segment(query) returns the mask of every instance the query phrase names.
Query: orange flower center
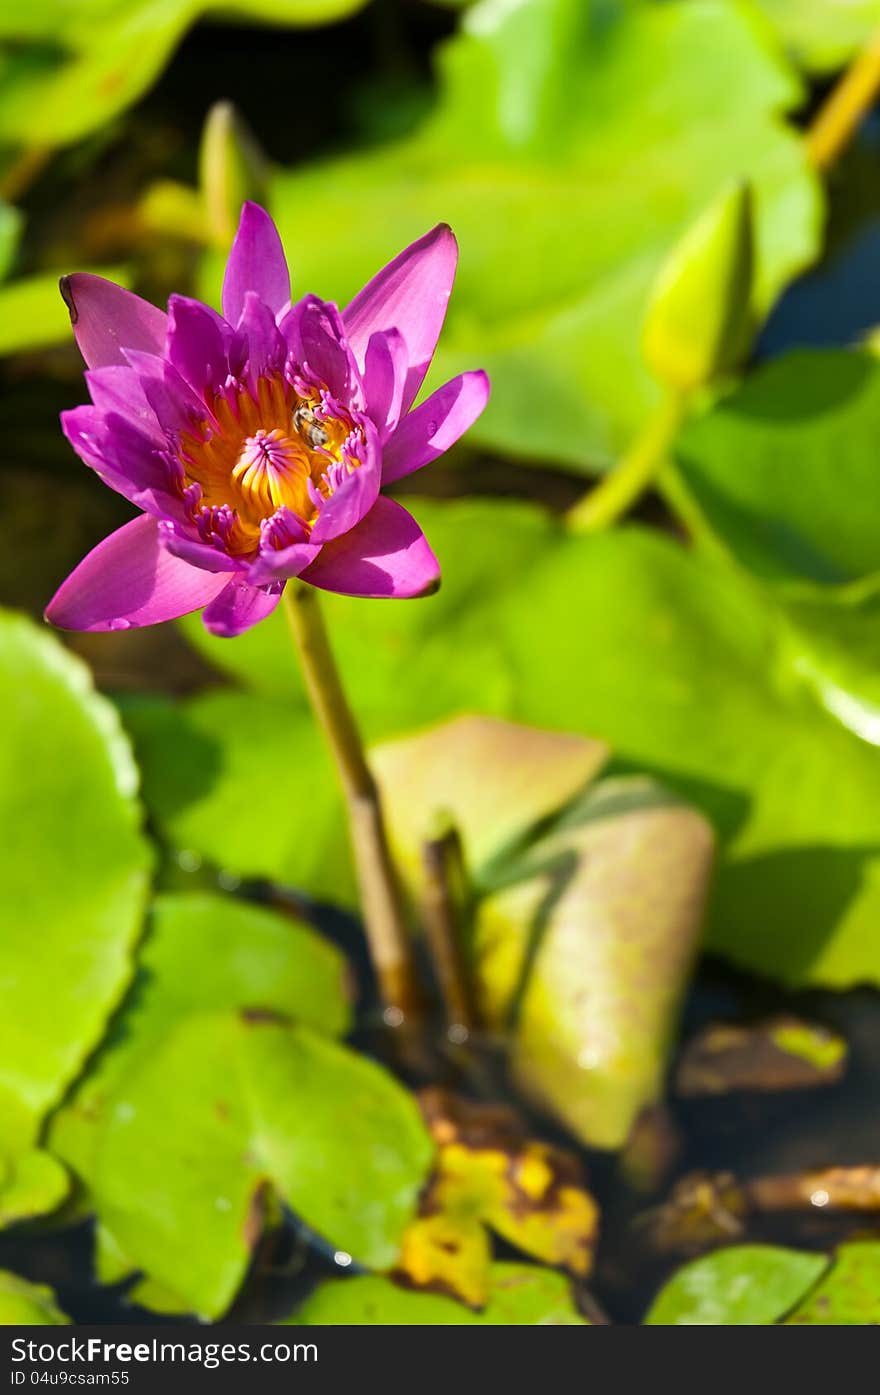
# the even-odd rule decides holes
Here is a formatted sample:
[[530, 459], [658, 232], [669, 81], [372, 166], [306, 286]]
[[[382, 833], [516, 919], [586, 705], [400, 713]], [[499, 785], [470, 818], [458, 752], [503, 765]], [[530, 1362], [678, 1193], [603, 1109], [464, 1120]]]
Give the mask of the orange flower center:
[[362, 441], [363, 431], [336, 403], [334, 416], [319, 393], [304, 397], [281, 377], [259, 380], [256, 396], [244, 388], [216, 394], [210, 405], [215, 421], [206, 420], [193, 432], [181, 436], [180, 451], [184, 491], [198, 485], [192, 513], [195, 521], [224, 506], [233, 512], [233, 524], [226, 546], [233, 555], [250, 555], [258, 550], [261, 523], [285, 505], [309, 527], [316, 521], [321, 501], [333, 492], [332, 471], [356, 469], [360, 462], [350, 449], [353, 434]]

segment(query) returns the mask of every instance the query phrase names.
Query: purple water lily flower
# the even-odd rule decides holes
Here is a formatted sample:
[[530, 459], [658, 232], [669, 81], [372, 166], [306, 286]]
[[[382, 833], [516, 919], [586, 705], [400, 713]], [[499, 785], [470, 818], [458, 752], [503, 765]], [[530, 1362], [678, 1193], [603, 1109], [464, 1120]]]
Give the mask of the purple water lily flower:
[[454, 278], [458, 247], [449, 228], [442, 224], [406, 249], [370, 282], [343, 312], [312, 295], [291, 304], [289, 274], [279, 235], [267, 212], [246, 203], [226, 268], [221, 316], [197, 300], [172, 295], [167, 314], [117, 285], [90, 274], [73, 274], [63, 284], [93, 403], [62, 414], [63, 429], [77, 453], [103, 480], [143, 512], [99, 544], [64, 581], [45, 612], [47, 619], [63, 629], [102, 631], [155, 624], [203, 608], [206, 628], [223, 637], [241, 633], [274, 610], [287, 580], [297, 577], [322, 589], [366, 597], [414, 597], [430, 592], [439, 583], [439, 565], [415, 519], [379, 490], [437, 458], [470, 426], [486, 404], [490, 385], [484, 372], [464, 372], [410, 411], [432, 357]]

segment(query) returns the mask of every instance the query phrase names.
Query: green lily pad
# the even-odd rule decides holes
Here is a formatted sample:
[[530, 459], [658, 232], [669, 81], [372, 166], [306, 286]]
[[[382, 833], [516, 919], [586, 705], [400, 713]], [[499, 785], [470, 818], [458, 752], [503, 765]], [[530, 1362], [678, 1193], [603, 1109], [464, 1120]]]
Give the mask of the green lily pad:
[[64, 1166], [49, 1153], [41, 1149], [31, 1149], [17, 1155], [0, 1168], [0, 1228], [11, 1223], [46, 1214], [56, 1209], [66, 1197], [70, 1189], [70, 1178]]
[[[94, 1267], [96, 1280], [103, 1285], [113, 1285], [132, 1278], [137, 1271], [137, 1266], [121, 1248], [116, 1239], [105, 1225], [95, 1221]], [[191, 1310], [191, 1304], [167, 1286], [150, 1277], [141, 1276], [135, 1279], [126, 1290], [126, 1301], [162, 1314], [173, 1315], [188, 1315]]]
[[828, 1265], [827, 1256], [767, 1245], [742, 1245], [721, 1249], [685, 1265], [666, 1284], [655, 1299], [645, 1319], [646, 1323], [654, 1325], [767, 1325], [781, 1321], [816, 1282]]
[[[504, 6], [487, 1], [464, 14], [461, 33], [440, 51], [440, 91], [435, 109], [417, 132], [401, 141], [279, 174], [271, 198], [300, 285], [344, 302], [389, 258], [437, 221], [449, 221], [461, 241], [461, 266], [431, 382], [467, 368], [485, 367], [493, 378], [493, 397], [470, 437], [514, 455], [590, 471], [613, 460], [641, 426], [658, 393], [641, 361], [638, 336], [653, 278], [673, 244], [732, 178], [749, 178], [757, 192], [757, 308], [766, 310], [786, 282], [818, 251], [819, 194], [799, 141], [782, 118], [803, 100], [799, 82], [748, 8], [713, 0], [658, 4], [589, 0], [530, 0]], [[358, 237], [351, 239], [351, 207], [358, 208]]]
[[797, 64], [810, 72], [827, 73], [845, 66], [880, 24], [880, 3], [876, 0], [836, 0], [829, 4], [827, 0], [757, 0]]
[[116, 1086], [142, 1057], [151, 1057], [166, 1034], [194, 1013], [233, 1010], [272, 1013], [294, 1019], [332, 1037], [348, 1031], [351, 1015], [346, 965], [341, 953], [309, 928], [262, 908], [212, 894], [161, 895], [154, 904], [131, 993], [101, 1052], [71, 1099], [53, 1118], [50, 1130], [51, 1146], [88, 1185], [93, 1180], [98, 1136]]
[[350, 1024], [349, 996], [342, 955], [314, 932], [274, 913], [213, 894], [159, 897], [129, 1000], [89, 1074], [52, 1123], [51, 1145], [79, 1177], [102, 1225], [101, 1271], [104, 1278], [143, 1269], [149, 1282], [136, 1293], [138, 1301], [214, 1317], [227, 1308], [239, 1286], [262, 1228], [265, 1191], [270, 1187], [316, 1231], [366, 1264], [386, 1267], [394, 1261], [399, 1234], [409, 1218], [433, 1151], [414, 1100], [383, 1070], [330, 1040]]
[[0, 1325], [67, 1325], [71, 1321], [58, 1307], [54, 1294], [49, 1287], [32, 1283], [8, 1271], [0, 1270]]
[[679, 468], [709, 527], [741, 564], [766, 581], [839, 588], [880, 570], [880, 488], [876, 460], [880, 421], [880, 361], [867, 352], [795, 351], [756, 370], [739, 390], [685, 430], [677, 450]]
[[803, 351], [789, 355], [759, 370], [733, 395], [685, 431], [678, 448], [678, 469], [707, 540], [720, 544], [734, 562], [758, 579], [789, 638], [790, 665], [832, 715], [872, 745], [880, 741], [880, 490], [876, 466], [876, 443], [880, 426], [880, 362], [867, 352]]
[[810, 597], [774, 597], [782, 622], [790, 632], [791, 663], [798, 676], [807, 684], [823, 707], [847, 728], [875, 747], [880, 743], [880, 576], [879, 572], [846, 596]]
[[236, 875], [272, 876], [275, 880], [306, 887], [313, 896], [350, 901], [354, 884], [345, 819], [335, 773], [320, 732], [303, 699], [294, 702], [216, 690], [184, 702], [158, 698], [138, 700], [124, 706], [126, 724], [133, 737], [141, 769], [145, 801], [171, 843], [179, 849], [195, 852]]
[[320, 1285], [288, 1321], [296, 1325], [586, 1325], [586, 1320], [579, 1315], [574, 1305], [569, 1281], [558, 1272], [525, 1265], [498, 1263], [493, 1266], [490, 1298], [482, 1312], [476, 1312], [449, 1298], [440, 1295], [415, 1293], [377, 1276], [360, 1276], [349, 1279], [328, 1281]]
[[151, 857], [140, 829], [140, 812], [135, 796], [137, 778], [131, 752], [113, 707], [93, 692], [87, 669], [53, 638], [22, 617], [0, 613], [0, 821], [4, 829], [0, 869], [4, 890], [0, 915], [0, 940], [3, 944], [3, 978], [0, 990], [0, 1136], [7, 1156], [33, 1145], [45, 1113], [57, 1102], [103, 1034], [106, 1021], [122, 995], [131, 974], [131, 955], [143, 915]]
[[0, 142], [10, 145], [22, 144], [37, 148], [72, 143], [110, 121], [145, 92], [161, 72], [186, 32], [202, 17], [221, 11], [224, 17], [296, 25], [321, 24], [357, 11], [365, 0], [228, 0], [222, 4], [207, 0], [47, 0], [38, 0], [25, 10], [7, 8], [0, 18]]
[[579, 806], [576, 825], [551, 834], [528, 850], [531, 869], [480, 905], [474, 944], [474, 969], [483, 1011], [491, 1025], [514, 1022], [510, 1056], [512, 1075], [522, 1093], [559, 1118], [580, 1140], [594, 1147], [621, 1147], [643, 1107], [660, 1096], [679, 1009], [699, 940], [714, 849], [712, 831], [701, 814], [673, 800], [650, 781], [630, 777], [602, 781]]
[[880, 1320], [880, 1243], [868, 1241], [860, 1241], [843, 1245], [836, 1251], [833, 1264], [818, 1284], [804, 1299], [787, 1321], [799, 1325], [877, 1325]]
[[271, 1189], [329, 1243], [366, 1265], [385, 1269], [394, 1263], [402, 1230], [412, 1214], [432, 1158], [432, 1147], [414, 1100], [381, 1068], [307, 1028], [278, 1021], [263, 1013], [194, 1014], [171, 1030], [116, 1086], [108, 1103], [98, 1142], [94, 1186], [99, 1214], [131, 1261], [184, 1299], [201, 1316], [214, 1318], [226, 1310], [245, 1274], [255, 1242], [263, 1228], [266, 1190]]
[[[583, 730], [606, 740], [628, 766], [653, 773], [708, 813], [722, 836], [722, 855], [709, 918], [708, 945], [744, 966], [790, 983], [817, 982], [834, 985], [877, 979], [880, 963], [874, 931], [880, 779], [879, 755], [822, 711], [780, 640], [778, 620], [755, 585], [655, 534], [629, 529], [589, 540], [570, 540], [553, 549], [535, 575], [505, 599], [506, 637], [520, 657], [519, 712], [537, 723]], [[572, 633], [570, 605], [577, 596], [577, 634]], [[548, 684], [548, 673], [565, 673], [565, 683]], [[567, 625], [547, 623], [556, 613], [567, 617]], [[845, 802], [833, 792], [847, 789]]]

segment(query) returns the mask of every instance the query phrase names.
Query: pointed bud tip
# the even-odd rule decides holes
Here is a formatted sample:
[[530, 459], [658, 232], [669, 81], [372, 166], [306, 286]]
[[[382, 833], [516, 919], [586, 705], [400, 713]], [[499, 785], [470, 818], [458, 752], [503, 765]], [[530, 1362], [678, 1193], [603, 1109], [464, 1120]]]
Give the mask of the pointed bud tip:
[[59, 278], [59, 290], [69, 313], [71, 324], [75, 326], [78, 318], [78, 312], [73, 295], [72, 286], [72, 277], [69, 275], [64, 275]]
[[751, 306], [754, 263], [754, 216], [751, 186], [746, 181], [731, 182], [685, 232], [668, 257], [656, 279], [644, 325], [643, 348], [647, 364], [658, 379], [679, 392], [704, 386], [737, 368], [748, 351], [752, 324]]

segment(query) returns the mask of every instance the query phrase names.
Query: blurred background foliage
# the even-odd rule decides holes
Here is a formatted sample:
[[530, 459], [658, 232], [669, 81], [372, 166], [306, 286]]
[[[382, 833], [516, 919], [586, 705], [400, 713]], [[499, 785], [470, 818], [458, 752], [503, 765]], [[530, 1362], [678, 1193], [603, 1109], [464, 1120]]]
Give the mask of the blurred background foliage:
[[[56, 1278], [78, 1317], [94, 1311], [50, 1246], [56, 1228], [95, 1214], [94, 1272], [146, 1310], [221, 1317], [298, 1216], [285, 1298], [238, 1311], [305, 1321], [579, 1322], [597, 1313], [548, 1260], [547, 1240], [579, 1214], [579, 1254], [596, 1244], [580, 1182], [570, 1212], [510, 1241], [510, 1197], [488, 1203], [474, 1160], [464, 1198], [517, 1252], [493, 1251], [482, 1225], [467, 1231], [470, 1268], [437, 1293], [411, 1292], [434, 1253], [405, 1262], [407, 1228], [436, 1160], [436, 1136], [387, 1058], [353, 924], [354, 891], [340, 801], [279, 616], [233, 643], [209, 638], [197, 617], [151, 632], [57, 638], [37, 628], [42, 605], [80, 556], [129, 512], [78, 464], [58, 431], [57, 412], [85, 395], [57, 275], [94, 268], [160, 303], [174, 289], [217, 301], [222, 265], [243, 197], [266, 203], [282, 230], [296, 286], [344, 302], [388, 258], [438, 220], [451, 222], [461, 245], [460, 272], [432, 378], [488, 367], [493, 400], [467, 441], [419, 479], [415, 509], [444, 567], [440, 594], [411, 606], [327, 597], [326, 612], [353, 704], [372, 743], [412, 901], [421, 898], [419, 846], [440, 806], [460, 827], [475, 901], [467, 952], [495, 1063], [445, 1066], [491, 1096], [502, 1037], [509, 1084], [535, 1128], [591, 1151], [610, 1223], [595, 1282], [614, 1312], [654, 1322], [876, 1321], [876, 1245], [829, 1232], [746, 1231], [740, 1197], [722, 1236], [750, 1241], [694, 1260], [648, 1305], [673, 1262], [700, 1249], [686, 1208], [685, 1243], [634, 1259], [605, 1152], [631, 1146], [643, 1110], [661, 1100], [697, 944], [714, 843], [719, 852], [687, 1021], [805, 1001], [853, 1037], [849, 1083], [835, 1099], [841, 1139], [876, 1095], [876, 999], [839, 991], [880, 982], [880, 384], [880, 157], [876, 119], [821, 179], [804, 135], [836, 78], [880, 25], [880, 0], [223, 0], [35, 0], [0, 6], [0, 503], [5, 543], [0, 560], [1, 979], [10, 1001], [0, 1015], [0, 1217], [19, 1276], [0, 1274], [0, 1320], [64, 1320], [41, 1280]], [[664, 392], [642, 356], [642, 329], [659, 273], [694, 222], [733, 186], [753, 199], [752, 350], [699, 383], [652, 488], [623, 526], [578, 534], [564, 513], [648, 431]], [[877, 1157], [876, 1127], [833, 1157], [814, 1157], [822, 1099], [798, 1129], [750, 1143], [769, 1171]], [[709, 1145], [696, 1127], [681, 1166], [738, 1166], [729, 1123]], [[471, 1284], [486, 1297], [479, 1314], [453, 1298]], [[738, 1275], [750, 1277], [749, 1303], [729, 1300]], [[645, 1165], [623, 1151], [626, 1182]]]

